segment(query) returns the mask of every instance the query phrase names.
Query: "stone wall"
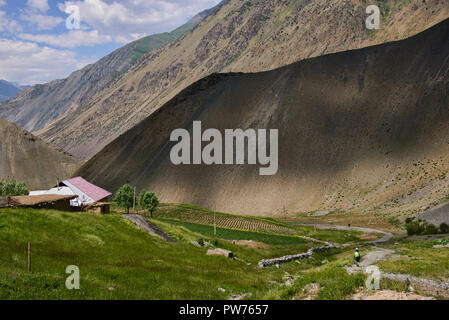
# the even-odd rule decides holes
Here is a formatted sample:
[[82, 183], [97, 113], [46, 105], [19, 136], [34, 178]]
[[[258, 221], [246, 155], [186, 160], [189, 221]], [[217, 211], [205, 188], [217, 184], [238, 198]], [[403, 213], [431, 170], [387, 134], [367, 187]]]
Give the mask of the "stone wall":
[[259, 261], [259, 264], [258, 262], [259, 267], [266, 267], [283, 263], [286, 263], [294, 260], [298, 260], [312, 257], [313, 253], [315, 252], [327, 250], [335, 248], [334, 244], [330, 244], [326, 246], [316, 247], [310, 249], [305, 253], [298, 254], [294, 255], [289, 255], [278, 258], [270, 259], [264, 259]]

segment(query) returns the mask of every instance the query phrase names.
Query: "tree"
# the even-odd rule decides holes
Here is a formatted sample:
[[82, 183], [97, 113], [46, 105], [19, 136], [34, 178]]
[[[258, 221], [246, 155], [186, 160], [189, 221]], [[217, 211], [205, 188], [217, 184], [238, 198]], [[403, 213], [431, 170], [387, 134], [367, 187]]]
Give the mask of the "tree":
[[115, 200], [118, 206], [122, 208], [126, 208], [127, 212], [128, 215], [129, 213], [129, 208], [133, 206], [134, 194], [134, 190], [129, 184], [125, 184], [117, 190], [114, 200]]
[[153, 217], [153, 213], [159, 204], [159, 201], [156, 195], [152, 192], [142, 191], [139, 196], [139, 200], [138, 202], [140, 207], [150, 212], [151, 217]]
[[425, 230], [425, 227], [418, 221], [412, 221], [406, 225], [407, 233], [409, 236], [412, 235], [418, 235], [422, 234]]
[[439, 229], [440, 227], [440, 232], [444, 234], [445, 234], [449, 233], [449, 225], [445, 223], [441, 223]]
[[423, 234], [429, 235], [433, 234], [437, 234], [438, 232], [438, 228], [432, 224], [429, 224], [425, 226], [425, 230]]
[[6, 182], [0, 180], [0, 196], [18, 196], [27, 195], [30, 193], [29, 192], [24, 182], [18, 182], [14, 179]]

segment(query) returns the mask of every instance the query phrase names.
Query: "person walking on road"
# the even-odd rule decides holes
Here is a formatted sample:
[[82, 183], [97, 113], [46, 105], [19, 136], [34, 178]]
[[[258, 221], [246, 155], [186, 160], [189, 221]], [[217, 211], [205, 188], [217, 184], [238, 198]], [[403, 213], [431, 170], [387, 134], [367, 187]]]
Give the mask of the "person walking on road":
[[361, 258], [361, 256], [358, 248], [355, 249], [354, 257], [354, 261], [357, 266], [359, 265]]

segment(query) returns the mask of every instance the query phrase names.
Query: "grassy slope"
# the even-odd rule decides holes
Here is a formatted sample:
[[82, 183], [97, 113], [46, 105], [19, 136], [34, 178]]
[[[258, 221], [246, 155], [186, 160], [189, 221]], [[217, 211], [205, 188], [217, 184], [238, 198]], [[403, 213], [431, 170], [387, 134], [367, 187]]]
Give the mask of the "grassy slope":
[[[96, 216], [83, 213], [70, 213], [48, 210], [14, 210], [0, 209], [0, 299], [226, 299], [232, 294], [252, 293], [251, 299], [279, 299], [304, 298], [304, 288], [311, 283], [318, 283], [321, 289], [313, 299], [347, 299], [364, 284], [364, 275], [349, 276], [343, 268], [352, 263], [352, 248], [339, 249], [315, 254], [313, 258], [284, 264], [279, 268], [257, 268], [257, 262], [261, 259], [302, 252], [315, 245], [293, 235], [283, 235], [217, 228], [217, 237], [213, 236], [212, 226], [164, 218], [156, 218], [152, 220], [177, 239], [178, 243], [167, 243], [142, 231], [118, 215]], [[390, 245], [401, 256], [391, 261], [380, 262], [379, 266], [383, 271], [408, 273], [429, 278], [444, 279], [448, 277], [447, 248], [439, 249], [431, 248], [437, 241], [413, 242], [407, 239]], [[239, 259], [235, 260], [204, 255], [207, 249], [194, 246], [190, 242], [202, 238], [219, 247], [232, 250]], [[70, 291], [65, 288], [65, 268], [70, 265], [78, 265], [81, 273], [81, 290]], [[234, 245], [230, 240], [252, 240], [267, 243], [268, 247], [258, 249]], [[29, 240], [32, 245], [32, 273], [27, 272], [26, 246]], [[406, 290], [403, 284], [382, 282], [382, 287], [402, 291]], [[283, 286], [287, 273], [300, 277], [291, 287]], [[362, 245], [362, 256], [372, 249]], [[218, 291], [219, 287], [227, 289], [225, 293]]]
[[[190, 244], [190, 240], [197, 239], [201, 236], [176, 225], [164, 225], [171, 234], [181, 240], [174, 244], [169, 244], [138, 229], [117, 215], [97, 216], [81, 213], [68, 213], [44, 210], [11, 210], [1, 209], [0, 217], [0, 299], [191, 299], [222, 299], [233, 293], [253, 292], [254, 297], [262, 297], [270, 288], [270, 281], [280, 281], [284, 271], [293, 271], [299, 267], [293, 264], [285, 265], [282, 271], [274, 268], [260, 270], [255, 263], [261, 258], [273, 255], [279, 248], [274, 246], [268, 251], [235, 246], [228, 242], [218, 240], [217, 246], [233, 250], [241, 259], [253, 263], [248, 266], [245, 262], [218, 257], [205, 256], [205, 248], [198, 248]], [[81, 278], [81, 291], [70, 291], [65, 288], [65, 268], [70, 265], [76, 265], [80, 268]], [[32, 242], [32, 273], [26, 272], [26, 241]], [[288, 247], [295, 252], [302, 252], [311, 246], [303, 241]], [[219, 286], [225, 288], [227, 293], [218, 292]], [[306, 268], [309, 262], [302, 267]]]
[[172, 42], [179, 38], [186, 33], [194, 28], [198, 23], [197, 21], [193, 22], [190, 21], [176, 29], [172, 31], [159, 34], [151, 35], [143, 38], [139, 40], [137, 46], [131, 51], [132, 59], [131, 64], [134, 64], [136, 62], [146, 53], [160, 48], [167, 44]]
[[419, 277], [447, 282], [449, 278], [449, 249], [446, 247], [438, 248], [434, 248], [434, 245], [445, 244], [449, 243], [449, 237], [443, 236], [445, 238], [438, 240], [420, 241], [405, 239], [389, 246], [389, 248], [395, 250], [397, 256], [393, 259], [381, 262], [379, 267], [386, 272], [395, 273], [410, 274]]

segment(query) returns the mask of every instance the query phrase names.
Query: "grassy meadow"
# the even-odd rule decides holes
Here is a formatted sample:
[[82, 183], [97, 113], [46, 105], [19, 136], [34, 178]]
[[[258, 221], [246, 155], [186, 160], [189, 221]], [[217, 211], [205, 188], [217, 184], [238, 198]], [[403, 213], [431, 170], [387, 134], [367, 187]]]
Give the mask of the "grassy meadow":
[[[254, 298], [263, 298], [276, 284], [281, 282], [285, 272], [294, 272], [298, 267], [297, 263], [284, 264], [281, 269], [271, 268], [262, 269], [257, 267], [258, 259], [277, 256], [283, 251], [290, 253], [303, 252], [314, 245], [300, 238], [275, 235], [253, 233], [254, 238], [267, 243], [268, 248], [258, 249], [235, 245], [224, 239], [210, 237], [202, 230], [154, 220], [179, 241], [175, 243], [168, 243], [139, 229], [117, 214], [98, 216], [85, 213], [71, 213], [48, 210], [16, 209], [0, 209], [0, 299], [226, 299], [232, 294], [252, 293]], [[205, 254], [207, 249], [194, 246], [191, 242], [200, 238], [214, 243], [219, 247], [232, 250], [239, 259], [234, 260]], [[76, 265], [80, 268], [81, 290], [67, 290], [65, 286], [66, 277], [65, 270], [68, 265]], [[244, 238], [245, 233], [240, 231], [226, 231], [225, 238]], [[27, 241], [31, 242], [31, 272], [27, 271]], [[308, 268], [321, 262], [315, 261], [304, 261], [302, 268]], [[225, 288], [224, 293], [217, 288]]]
[[[246, 299], [348, 299], [364, 285], [365, 275], [348, 275], [344, 267], [352, 264], [353, 246], [316, 253], [309, 259], [294, 261], [276, 267], [258, 268], [258, 260], [306, 252], [309, 248], [320, 245], [301, 236], [309, 236], [317, 239], [341, 243], [360, 242], [364, 235], [360, 232], [348, 231], [315, 230], [309, 227], [293, 227], [273, 219], [244, 217], [221, 214], [215, 236], [213, 226], [209, 224], [213, 213], [201, 208], [168, 205], [157, 210], [153, 218], [148, 218], [176, 239], [177, 243], [168, 243], [143, 231], [125, 219], [114, 209], [112, 214], [99, 216], [86, 213], [25, 209], [0, 209], [0, 299], [203, 299], [227, 299], [234, 295], [250, 294]], [[394, 259], [380, 262], [381, 269], [388, 272], [407, 273], [441, 280], [449, 276], [447, 248], [433, 248], [442, 240], [416, 241], [404, 239], [384, 245], [396, 251]], [[65, 283], [68, 276], [65, 271], [69, 265], [79, 266], [81, 279], [80, 290], [67, 290]], [[200, 238], [213, 246], [230, 250], [236, 255], [236, 259], [205, 255], [209, 247], [199, 247], [195, 244]], [[27, 270], [27, 242], [31, 242], [31, 272]], [[403, 284], [383, 283], [385, 287], [399, 290]], [[371, 250], [371, 246], [359, 246], [363, 256]], [[251, 244], [236, 242], [232, 240], [252, 240]], [[311, 284], [317, 287], [316, 292], [309, 294]], [[247, 226], [249, 230], [233, 228], [237, 225]]]

